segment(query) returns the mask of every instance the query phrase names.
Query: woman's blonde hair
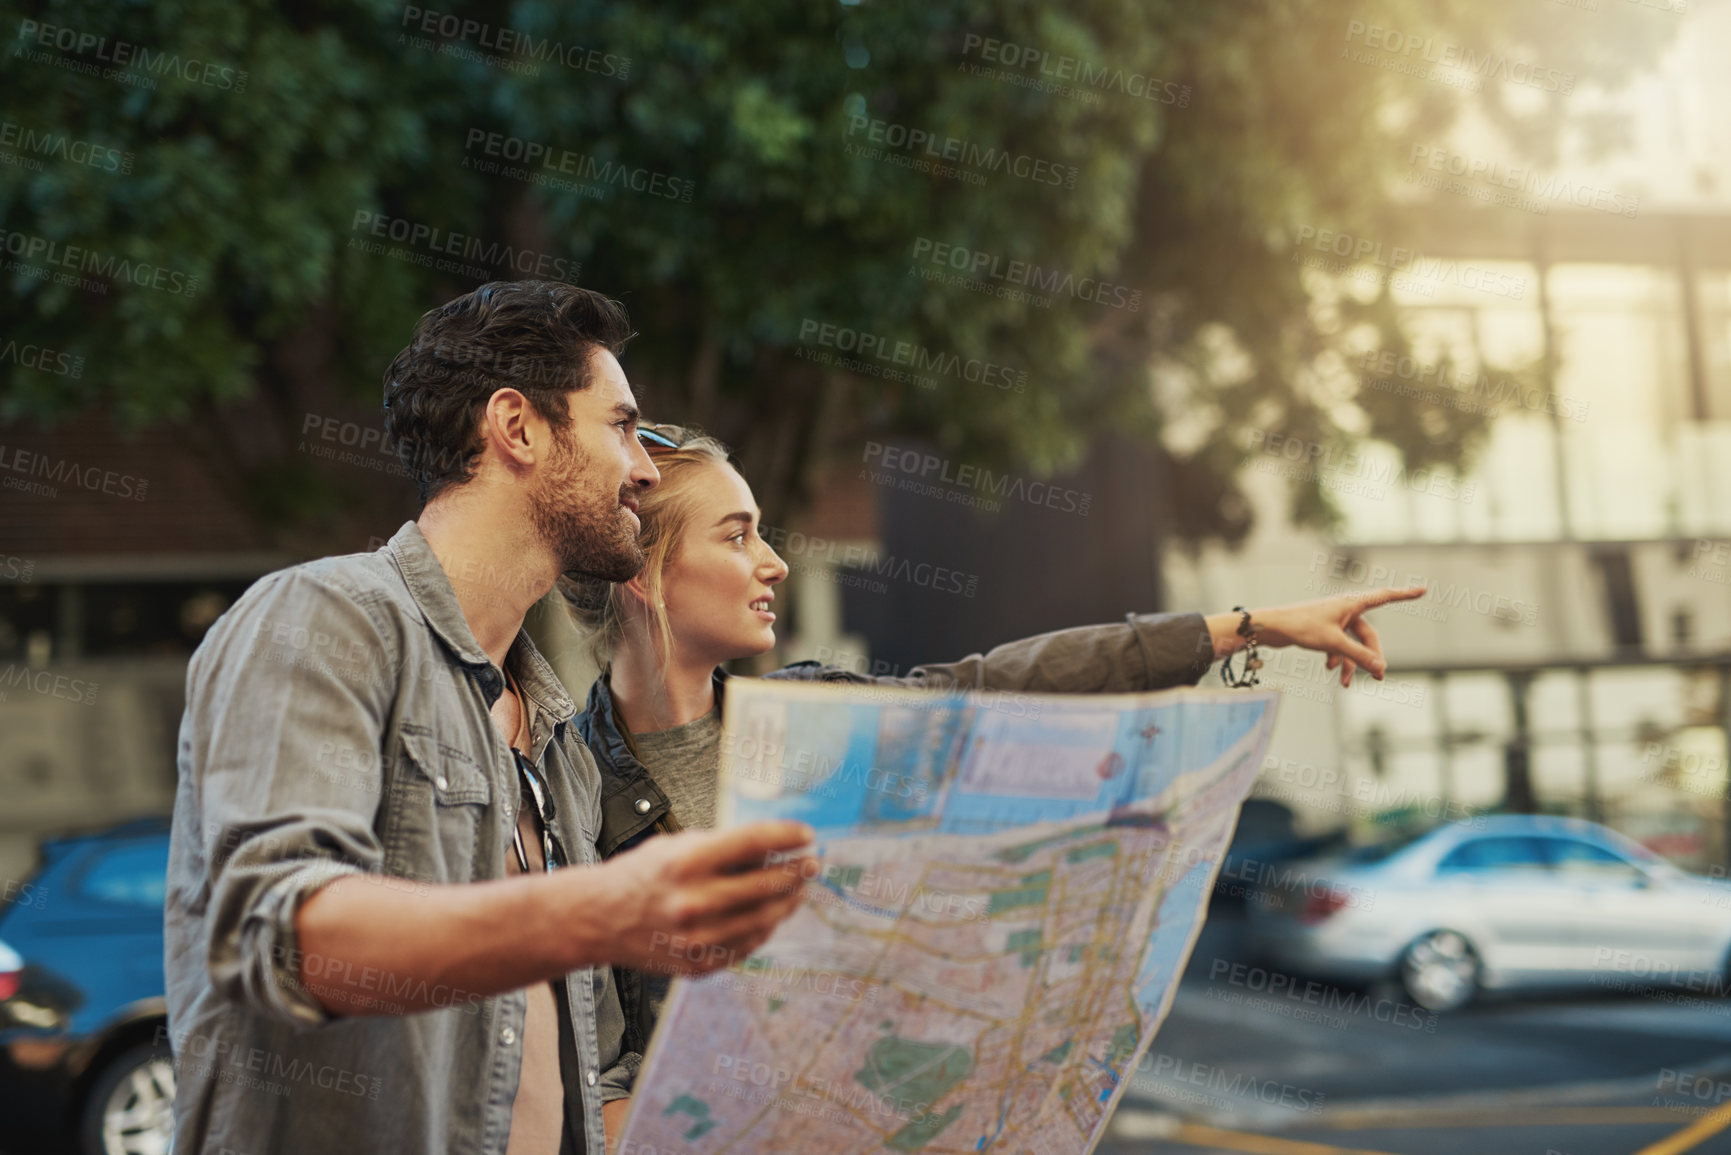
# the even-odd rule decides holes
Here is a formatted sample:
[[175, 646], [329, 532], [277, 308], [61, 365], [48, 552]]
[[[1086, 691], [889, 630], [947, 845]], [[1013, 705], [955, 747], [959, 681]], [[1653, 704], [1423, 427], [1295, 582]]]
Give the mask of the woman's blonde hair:
[[[698, 431], [664, 424], [645, 427], [677, 444], [677, 449], [646, 442], [646, 447], [660, 474], [660, 483], [640, 495], [638, 514], [641, 524], [639, 542], [646, 556], [641, 574], [647, 601], [646, 607], [664, 664], [672, 654], [672, 634], [663, 597], [665, 571], [678, 555], [681, 542], [693, 516], [693, 498], [701, 484], [705, 467], [719, 465], [733, 467], [730, 451], [722, 442]], [[577, 620], [592, 633], [591, 646], [598, 665], [605, 667], [621, 643], [627, 622], [627, 599], [634, 597], [622, 584], [571, 577], [560, 585]]]
[[[692, 499], [702, 483], [705, 466], [734, 466], [729, 449], [721, 442], [696, 430], [662, 424], [645, 427], [677, 445], [675, 449], [645, 440], [645, 446], [660, 474], [660, 482], [639, 496], [640, 542], [646, 557], [641, 572], [649, 617], [659, 643], [660, 658], [664, 665], [672, 654], [672, 633], [664, 603], [665, 569], [675, 560], [694, 513]], [[628, 599], [635, 597], [620, 583], [566, 575], [558, 584], [573, 615], [591, 634], [590, 646], [596, 663], [605, 671], [625, 635]], [[678, 833], [685, 826], [670, 809], [658, 818], [653, 826], [664, 833]], [[632, 735], [621, 717], [616, 719], [621, 736], [634, 756], [641, 758]]]

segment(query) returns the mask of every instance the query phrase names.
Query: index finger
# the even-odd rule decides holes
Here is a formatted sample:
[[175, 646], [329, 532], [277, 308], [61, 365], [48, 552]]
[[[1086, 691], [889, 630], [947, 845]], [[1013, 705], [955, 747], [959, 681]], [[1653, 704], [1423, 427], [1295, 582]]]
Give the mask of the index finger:
[[786, 820], [770, 820], [751, 823], [725, 830], [701, 832], [693, 841], [694, 845], [678, 872], [685, 878], [734, 872], [762, 867], [769, 856], [793, 851], [809, 845], [815, 840], [815, 831], [806, 823]]
[[1423, 596], [1426, 591], [1425, 586], [1410, 586], [1408, 587], [1386, 587], [1359, 595], [1357, 599], [1358, 612], [1362, 612], [1391, 602], [1409, 600]]

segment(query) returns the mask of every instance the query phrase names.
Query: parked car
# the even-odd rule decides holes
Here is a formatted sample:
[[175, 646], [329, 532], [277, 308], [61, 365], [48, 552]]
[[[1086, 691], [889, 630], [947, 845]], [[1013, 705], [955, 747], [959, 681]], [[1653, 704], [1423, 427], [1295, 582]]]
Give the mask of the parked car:
[[74, 1139], [86, 1155], [165, 1153], [172, 1142], [175, 1076], [165, 1031], [163, 914], [170, 822], [163, 818], [137, 821], [96, 834], [43, 843], [39, 868], [0, 911], [0, 1135], [49, 1141]]
[[1549, 816], [1499, 815], [1459, 821], [1417, 837], [1328, 857], [1288, 862], [1252, 896], [1248, 911], [1249, 942], [1272, 965], [1296, 974], [1354, 984], [1396, 978], [1412, 1002], [1437, 1013], [1465, 1006], [1482, 991], [1581, 987], [1615, 990], [1678, 984], [1705, 995], [1726, 994], [1727, 963], [1731, 958], [1731, 884], [1685, 872], [1609, 828], [1580, 820]]

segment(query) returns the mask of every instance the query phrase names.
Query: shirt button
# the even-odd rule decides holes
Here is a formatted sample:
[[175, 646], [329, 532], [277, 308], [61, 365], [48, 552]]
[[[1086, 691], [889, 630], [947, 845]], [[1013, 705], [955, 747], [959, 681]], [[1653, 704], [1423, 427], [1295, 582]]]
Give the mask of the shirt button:
[[593, 1086], [597, 1083], [598, 1077], [597, 1073], [593, 1070], [589, 1070], [586, 1075], [586, 1081], [589, 1086]]
[[448, 781], [446, 777], [441, 775], [436, 780], [437, 787], [442, 791], [446, 790], [448, 787]]
[[516, 1037], [516, 1032], [512, 1027], [507, 1026], [502, 1029], [500, 1037], [503, 1043], [508, 1046], [514, 1044]]
[[646, 799], [638, 799], [635, 803], [635, 809], [640, 814], [647, 814], [651, 808], [651, 803]]

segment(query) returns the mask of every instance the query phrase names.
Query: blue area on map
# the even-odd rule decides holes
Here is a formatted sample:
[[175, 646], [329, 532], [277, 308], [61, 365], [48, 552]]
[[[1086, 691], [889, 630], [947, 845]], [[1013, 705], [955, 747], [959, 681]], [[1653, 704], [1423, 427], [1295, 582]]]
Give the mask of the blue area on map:
[[[939, 780], [910, 763], [910, 749], [900, 741], [880, 755], [878, 729], [887, 722], [882, 715], [895, 715], [888, 721], [914, 727], [933, 741], [955, 740], [962, 711], [942, 708], [949, 700], [959, 707], [961, 699], [951, 695], [934, 708], [915, 709], [845, 702], [803, 703], [789, 715], [785, 748], [799, 754], [784, 761], [783, 773], [799, 786], [773, 798], [736, 797], [736, 815], [740, 822], [783, 817], [807, 822], [820, 832], [841, 834], [901, 824], [930, 816], [941, 797]], [[945, 763], [940, 760], [934, 767], [940, 777]]]
[[[829, 878], [821, 878], [815, 883], [831, 893], [841, 902], [851, 908], [876, 917], [891, 919], [899, 918], [903, 910], [873, 905], [858, 898], [837, 882]], [[818, 847], [820, 853], [827, 850], [827, 843], [819, 842]]]
[[[739, 797], [736, 813], [740, 822], [772, 817], [803, 820], [827, 836], [886, 832], [908, 823], [932, 824], [941, 832], [980, 834], [1046, 821], [1064, 821], [1157, 797], [1184, 769], [1195, 770], [1210, 764], [1259, 724], [1271, 703], [1260, 698], [1238, 702], [1176, 703], [1120, 713], [1112, 745], [1123, 767], [1089, 799], [1057, 799], [1045, 796], [980, 793], [963, 789], [955, 780], [968, 743], [983, 730], [993, 739], [1043, 746], [1066, 746], [1096, 739], [1060, 722], [1073, 711], [1049, 708], [1043, 718], [1007, 718], [970, 706], [964, 694], [934, 699], [917, 707], [896, 704], [806, 703], [789, 712], [786, 748], [803, 752], [804, 762], [793, 769], [802, 788], [771, 799]], [[1079, 698], [1073, 712], [1099, 714], [1106, 707]], [[949, 789], [941, 814], [935, 813], [947, 782]]]
[[1211, 862], [1199, 862], [1183, 875], [1163, 899], [1155, 915], [1155, 922], [1148, 949], [1134, 987], [1134, 997], [1145, 1019], [1153, 1016], [1164, 993], [1164, 986], [1176, 968], [1180, 957], [1188, 951], [1187, 935], [1159, 935], [1161, 927], [1194, 925], [1198, 908], [1205, 898]]
[[1109, 1079], [1109, 1085], [1101, 1089], [1097, 1096], [1097, 1101], [1104, 1102], [1108, 1100], [1115, 1090], [1120, 1080], [1118, 1071], [1109, 1064], [1093, 1056], [1088, 1056], [1087, 1061], [1100, 1070]]

